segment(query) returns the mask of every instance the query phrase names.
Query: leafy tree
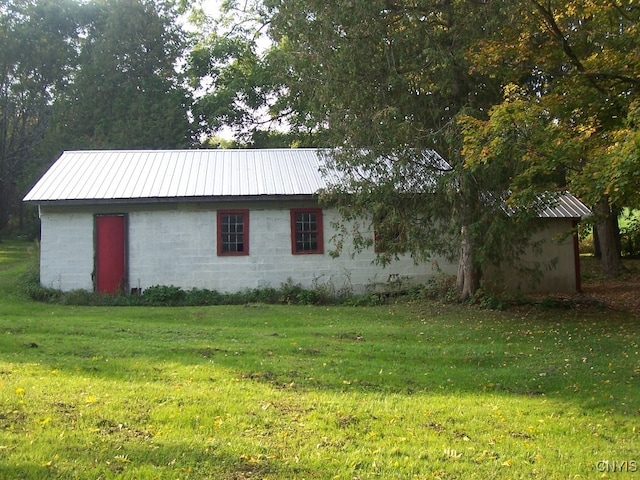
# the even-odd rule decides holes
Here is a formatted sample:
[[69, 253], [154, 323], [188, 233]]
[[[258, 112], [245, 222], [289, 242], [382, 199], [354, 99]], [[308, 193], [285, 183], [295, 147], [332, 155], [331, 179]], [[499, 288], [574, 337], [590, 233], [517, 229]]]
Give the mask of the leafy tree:
[[[290, 123], [310, 127], [319, 133], [323, 145], [338, 148], [331, 151], [328, 161], [347, 178], [326, 192], [324, 199], [338, 207], [345, 218], [355, 221], [372, 215], [378, 238], [389, 239], [380, 260], [384, 262], [405, 251], [418, 259], [425, 259], [437, 252], [460, 258], [458, 285], [463, 299], [472, 296], [478, 287], [483, 269], [493, 264], [514, 262], [525, 249], [532, 230], [531, 219], [543, 205], [539, 196], [520, 197], [517, 209], [505, 209], [505, 193], [519, 165], [483, 163], [469, 169], [462, 146], [461, 116], [473, 113], [479, 117], [501, 98], [501, 79], [488, 72], [475, 69], [467, 54], [477, 43], [510, 21], [501, 2], [454, 1], [358, 0], [337, 2], [272, 0], [264, 3], [269, 7], [270, 33], [281, 51], [283, 101], [291, 110]], [[450, 169], [424, 152], [430, 149], [440, 152], [450, 165]], [[371, 245], [375, 240], [355, 232], [356, 244]]]
[[54, 125], [49, 134], [49, 150], [99, 148], [175, 148], [188, 146], [191, 141], [191, 129], [187, 114], [190, 103], [190, 96], [176, 70], [176, 65], [186, 46], [184, 35], [177, 21], [178, 9], [170, 2], [162, 3], [149, 0], [96, 0], [88, 6], [94, 15], [87, 24], [80, 49], [79, 68], [71, 74], [71, 85], [57, 101]]
[[76, 17], [77, 6], [73, 1], [55, 0], [10, 0], [0, 4], [0, 100], [0, 228], [5, 227], [18, 201], [18, 186], [24, 173], [28, 170], [33, 159], [33, 150], [40, 142], [49, 123], [52, 101], [65, 87], [68, 71], [73, 66], [76, 53], [74, 47], [78, 29]]
[[517, 85], [508, 89], [503, 102], [492, 109], [489, 116], [466, 120], [466, 148], [474, 162], [520, 163], [520, 170], [510, 184], [514, 190], [525, 191], [542, 184], [571, 190], [593, 205], [605, 273], [615, 277], [622, 269], [619, 247], [616, 241], [617, 213], [622, 207], [636, 207], [640, 199], [637, 186], [640, 173], [640, 160], [638, 154], [638, 95], [640, 88], [639, 10], [634, 1], [596, 2], [581, 0], [528, 0], [504, 6], [513, 20], [476, 45], [471, 51], [472, 62], [479, 71], [502, 78], [503, 83]]
[[[569, 170], [549, 166], [543, 162], [533, 169], [524, 144], [508, 141], [517, 135], [507, 114], [495, 116], [506, 138], [493, 137], [486, 121], [493, 106], [502, 103], [504, 86], [511, 102], [503, 105], [509, 110], [524, 104], [520, 84], [526, 91], [544, 88], [546, 75], [537, 64], [544, 64], [545, 58], [535, 58], [528, 64], [515, 52], [491, 67], [501, 57], [498, 39], [520, 23], [522, 2], [493, 1], [489, 2], [441, 0], [351, 0], [329, 2], [318, 0], [268, 0], [242, 3], [249, 6], [250, 17], [241, 17], [237, 24], [252, 26], [225, 30], [193, 55], [195, 79], [208, 74], [212, 87], [202, 99], [199, 121], [214, 132], [221, 124], [255, 125], [254, 110], [266, 107], [273, 118], [284, 117], [293, 131], [310, 132], [316, 146], [327, 147], [327, 165], [342, 172], [341, 180], [323, 194], [324, 200], [334, 205], [355, 225], [354, 235], [356, 247], [370, 246], [377, 240], [361, 233], [370, 230], [372, 216], [383, 264], [402, 252], [423, 260], [436, 253], [460, 257], [459, 286], [462, 299], [474, 294], [486, 266], [514, 262], [523, 253], [534, 227], [533, 218], [557, 197], [542, 193], [565, 183]], [[537, 154], [542, 159], [575, 155], [576, 143], [567, 141], [574, 133], [569, 122], [560, 129], [545, 107], [535, 110], [533, 106], [518, 113], [532, 145], [545, 145]], [[257, 51], [254, 32], [257, 25], [266, 25], [274, 46], [263, 55]], [[431, 149], [440, 152], [450, 167], [426, 153]], [[503, 161], [491, 161], [485, 152], [493, 147]], [[229, 12], [237, 12], [237, 1], [225, 2]]]
[[287, 146], [296, 141], [293, 137], [281, 131], [274, 131], [272, 127], [277, 123], [277, 114], [273, 108], [279, 86], [273, 54], [278, 49], [264, 50], [266, 20], [264, 8], [260, 2], [245, 2], [241, 5], [233, 1], [227, 1], [222, 4], [220, 16], [210, 20], [201, 12], [191, 18], [197, 28], [196, 43], [188, 57], [188, 74], [191, 86], [197, 93], [193, 109], [193, 114], [198, 126], [200, 136], [207, 138], [214, 136], [225, 130], [233, 133], [238, 146]]

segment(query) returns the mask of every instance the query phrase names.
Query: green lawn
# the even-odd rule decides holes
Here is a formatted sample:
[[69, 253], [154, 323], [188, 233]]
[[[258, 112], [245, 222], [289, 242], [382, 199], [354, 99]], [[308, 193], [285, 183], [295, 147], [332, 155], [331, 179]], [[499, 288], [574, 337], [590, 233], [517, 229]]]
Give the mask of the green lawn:
[[538, 479], [640, 478], [640, 320], [627, 314], [591, 309], [536, 309], [529, 307], [507, 312], [421, 303], [362, 308], [275, 306], [163, 308], [127, 307], [70, 307], [31, 302], [19, 294], [17, 277], [35, 253], [32, 245], [8, 242], [0, 244], [0, 479], [350, 479]]

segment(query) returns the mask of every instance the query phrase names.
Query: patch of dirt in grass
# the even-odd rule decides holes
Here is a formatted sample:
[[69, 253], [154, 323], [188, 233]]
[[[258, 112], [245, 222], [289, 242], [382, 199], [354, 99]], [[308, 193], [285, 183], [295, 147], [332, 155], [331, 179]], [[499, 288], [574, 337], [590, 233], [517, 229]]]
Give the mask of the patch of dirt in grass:
[[102, 435], [109, 435], [118, 434], [122, 436], [126, 439], [137, 439], [148, 440], [152, 438], [153, 434], [147, 430], [143, 431], [131, 428], [127, 425], [123, 423], [118, 424], [105, 418], [97, 423], [99, 430]]
[[364, 341], [364, 337], [360, 334], [356, 332], [348, 332], [344, 333], [340, 333], [335, 335], [335, 338], [342, 340], [347, 340], [351, 341], [358, 342]]
[[28, 418], [25, 413], [14, 410], [15, 411], [0, 412], [0, 430], [18, 431], [23, 429], [27, 423]]
[[612, 309], [616, 310], [625, 311], [640, 315], [640, 277], [633, 280], [617, 281], [611, 281], [595, 284], [587, 284], [583, 285], [583, 291], [581, 295], [587, 298], [594, 299]]
[[629, 312], [640, 315], [640, 260], [627, 260], [623, 263], [628, 270], [621, 278], [613, 280], [604, 278], [600, 272], [599, 260], [592, 258], [583, 258], [581, 260], [581, 265], [583, 274], [582, 289], [582, 293], [577, 297], [580, 297], [596, 301], [609, 308], [616, 310]]
[[294, 371], [288, 372], [288, 380], [286, 381], [277, 374], [269, 371], [265, 371], [263, 372], [253, 372], [243, 373], [239, 375], [239, 378], [244, 379], [248, 379], [269, 384], [275, 388], [282, 389], [293, 389], [296, 387], [295, 382], [291, 381], [291, 378], [299, 376], [298, 372]]
[[582, 289], [581, 293], [575, 294], [538, 294], [533, 296], [537, 304], [544, 307], [573, 309], [578, 308], [593, 308], [608, 309], [640, 315], [640, 260], [627, 260], [623, 262], [627, 270], [620, 278], [613, 280], [603, 276], [599, 260], [592, 257], [581, 257]]

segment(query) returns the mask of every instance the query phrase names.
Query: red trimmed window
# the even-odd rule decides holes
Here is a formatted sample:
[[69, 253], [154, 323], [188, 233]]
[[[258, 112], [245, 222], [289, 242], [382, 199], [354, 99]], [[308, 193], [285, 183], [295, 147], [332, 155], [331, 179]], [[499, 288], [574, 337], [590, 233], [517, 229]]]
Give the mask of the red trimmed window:
[[322, 210], [318, 208], [312, 209], [291, 209], [291, 230], [292, 254], [323, 254], [323, 233]]
[[217, 212], [217, 252], [219, 256], [249, 255], [249, 210], [222, 210]]
[[402, 227], [398, 226], [396, 228], [392, 228], [391, 231], [384, 234], [376, 229], [374, 232], [374, 251], [377, 253], [386, 253], [390, 252], [397, 253], [406, 253], [406, 234]]

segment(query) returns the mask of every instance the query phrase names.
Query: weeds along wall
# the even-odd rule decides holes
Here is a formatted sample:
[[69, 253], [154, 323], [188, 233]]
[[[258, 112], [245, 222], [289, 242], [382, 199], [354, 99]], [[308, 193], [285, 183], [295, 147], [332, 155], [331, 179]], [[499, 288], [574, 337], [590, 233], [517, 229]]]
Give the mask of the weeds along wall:
[[[290, 209], [317, 207], [315, 202], [261, 202], [148, 204], [144, 205], [46, 206], [41, 207], [41, 282], [43, 286], [67, 291], [77, 289], [90, 290], [94, 289], [95, 246], [94, 218], [100, 214], [125, 214], [127, 219], [126, 246], [126, 290], [137, 289], [142, 290], [155, 285], [174, 285], [184, 289], [201, 288], [231, 293], [253, 288], [276, 287], [289, 281], [307, 288], [322, 286], [339, 291], [362, 292], [376, 284], [382, 285], [399, 280], [409, 285], [426, 283], [437, 274], [455, 274], [456, 266], [443, 259], [418, 265], [409, 257], [403, 257], [384, 268], [376, 263], [373, 249], [354, 254], [347, 238], [344, 249], [338, 257], [332, 256], [334, 231], [332, 226], [338, 218], [335, 211], [326, 209], [322, 211], [324, 248], [322, 254], [292, 254]], [[219, 209], [249, 209], [249, 226], [248, 255], [221, 256], [217, 253], [217, 213]]]

